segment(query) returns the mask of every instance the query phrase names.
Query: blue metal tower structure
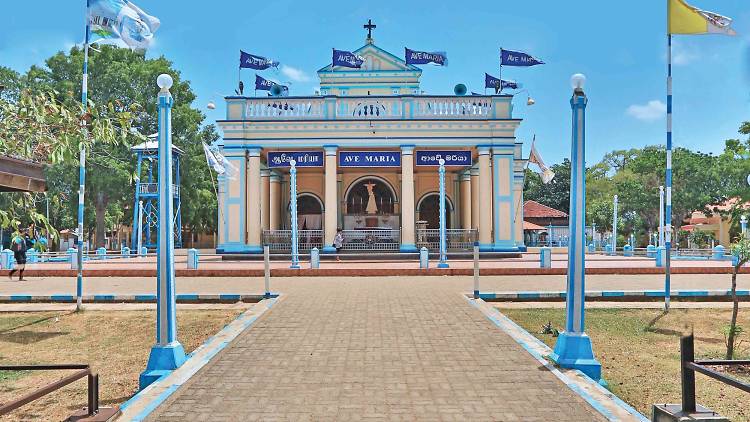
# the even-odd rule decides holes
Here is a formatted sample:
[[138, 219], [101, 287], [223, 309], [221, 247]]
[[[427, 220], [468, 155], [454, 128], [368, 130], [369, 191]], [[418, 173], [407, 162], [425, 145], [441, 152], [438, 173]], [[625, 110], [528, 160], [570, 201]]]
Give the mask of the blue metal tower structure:
[[[154, 175], [158, 173], [158, 144], [156, 140], [149, 139], [147, 142], [131, 147], [131, 151], [137, 156], [136, 181], [133, 211], [133, 230], [131, 242], [131, 249], [134, 253], [138, 254], [138, 236], [142, 233], [142, 246], [150, 249], [157, 248], [157, 238], [156, 234], [158, 223], [158, 182]], [[181, 204], [180, 185], [180, 157], [184, 152], [173, 144], [172, 148], [174, 164], [173, 187], [173, 197], [175, 214], [174, 218], [175, 248], [182, 248]], [[139, 204], [143, 200], [143, 217], [139, 228], [138, 218]], [[144, 163], [146, 167], [146, 182], [143, 177]]]

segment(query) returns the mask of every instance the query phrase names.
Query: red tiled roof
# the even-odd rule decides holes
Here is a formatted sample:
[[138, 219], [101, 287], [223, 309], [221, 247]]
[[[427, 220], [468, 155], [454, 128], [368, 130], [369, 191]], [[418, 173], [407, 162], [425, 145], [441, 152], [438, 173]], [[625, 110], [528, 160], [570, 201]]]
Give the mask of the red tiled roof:
[[523, 221], [523, 230], [537, 231], [541, 231], [545, 230], [545, 227], [540, 226], [536, 224], [525, 221]]
[[524, 203], [523, 209], [525, 218], [566, 218], [569, 216], [566, 213], [544, 205], [539, 203], [535, 201], [529, 200]]

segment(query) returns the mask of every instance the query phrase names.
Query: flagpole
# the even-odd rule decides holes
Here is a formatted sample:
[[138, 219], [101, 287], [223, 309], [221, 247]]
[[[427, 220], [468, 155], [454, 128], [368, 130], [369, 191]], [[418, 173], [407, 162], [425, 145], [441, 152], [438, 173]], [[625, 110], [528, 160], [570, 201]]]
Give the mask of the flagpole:
[[665, 312], [668, 312], [670, 307], [671, 283], [671, 265], [672, 217], [672, 103], [673, 99], [672, 94], [672, 36], [668, 29], [667, 40], [668, 38], [668, 50], [667, 54], [668, 60], [667, 91], [667, 127], [666, 150], [666, 170], [665, 179], [666, 185], [665, 236], [665, 248], [666, 252], [665, 269]]
[[83, 77], [82, 75], [82, 112], [81, 125], [83, 133], [83, 139], [80, 150], [79, 175], [78, 227], [77, 228], [77, 273], [76, 296], [76, 310], [82, 309], [82, 298], [83, 282], [82, 271], [83, 267], [84, 211], [85, 180], [86, 172], [85, 166], [86, 160], [85, 142], [88, 137], [88, 131], [85, 118], [87, 113], [88, 89], [88, 70], [90, 31], [89, 12], [90, 0], [86, 0], [86, 24], [84, 48]]

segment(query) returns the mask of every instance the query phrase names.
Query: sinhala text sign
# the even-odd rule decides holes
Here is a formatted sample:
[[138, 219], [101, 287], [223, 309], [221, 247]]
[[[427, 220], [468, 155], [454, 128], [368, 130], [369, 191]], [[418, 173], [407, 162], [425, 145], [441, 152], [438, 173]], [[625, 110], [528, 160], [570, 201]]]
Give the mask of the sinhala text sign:
[[472, 166], [472, 155], [471, 151], [464, 151], [460, 150], [456, 151], [441, 151], [419, 150], [416, 153], [416, 166], [439, 166], [439, 160], [444, 158], [446, 166]]

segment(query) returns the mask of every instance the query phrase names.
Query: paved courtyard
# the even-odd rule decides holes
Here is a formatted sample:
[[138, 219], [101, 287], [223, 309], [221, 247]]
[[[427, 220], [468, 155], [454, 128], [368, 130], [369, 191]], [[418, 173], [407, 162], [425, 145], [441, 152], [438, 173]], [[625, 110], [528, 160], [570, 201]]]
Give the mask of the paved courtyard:
[[457, 285], [432, 278], [368, 279], [316, 279], [285, 283], [283, 299], [155, 411], [148, 420], [170, 421], [213, 420], [414, 420], [599, 421], [603, 418], [508, 336], [462, 298]]

